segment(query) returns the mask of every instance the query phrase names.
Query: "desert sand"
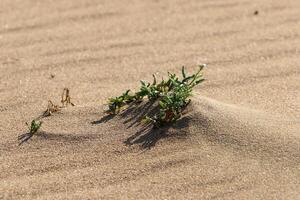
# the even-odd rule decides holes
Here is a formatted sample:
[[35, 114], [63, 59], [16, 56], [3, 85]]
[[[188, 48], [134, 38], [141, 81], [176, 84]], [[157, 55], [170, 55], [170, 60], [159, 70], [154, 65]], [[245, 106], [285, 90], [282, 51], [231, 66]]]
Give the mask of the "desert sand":
[[[270, 199], [300, 200], [300, 1], [292, 0], [283, 1], [267, 0], [176, 0], [172, 1], [142, 0], [119, 1], [115, 0], [55, 0], [26, 0], [1, 0], [0, 7], [0, 199], [183, 199]], [[192, 102], [184, 116], [174, 126], [160, 130], [144, 129], [137, 120], [145, 108], [140, 107], [133, 111], [111, 118], [103, 113], [108, 97], [115, 96], [130, 88], [137, 89], [140, 80], [151, 81], [153, 73], [158, 77], [165, 77], [168, 71], [178, 73], [184, 64], [189, 72], [195, 71], [197, 65], [202, 63], [208, 64], [204, 71], [206, 82], [196, 87]], [[71, 106], [45, 119], [40, 132], [27, 142], [19, 147], [17, 137], [27, 131], [25, 124], [41, 114], [46, 109], [48, 100], [59, 103], [61, 93], [64, 87], [69, 87], [71, 97], [76, 106]]]

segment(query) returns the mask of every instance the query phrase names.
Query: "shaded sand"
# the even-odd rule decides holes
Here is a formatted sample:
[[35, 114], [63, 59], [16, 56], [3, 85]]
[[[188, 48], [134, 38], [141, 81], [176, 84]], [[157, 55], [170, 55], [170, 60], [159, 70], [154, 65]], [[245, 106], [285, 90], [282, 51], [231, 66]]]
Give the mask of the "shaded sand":
[[[300, 199], [300, 28], [300, 2], [264, 0], [257, 1], [237, 0], [220, 1], [216, 0], [145, 1], [135, 0], [129, 2], [87, 0], [37, 1], [1, 0], [0, 5], [0, 167], [0, 199], [293, 199]], [[103, 114], [107, 97], [120, 94], [124, 89], [137, 88], [139, 79], [150, 80], [153, 73], [160, 77], [165, 76], [167, 71], [180, 72], [180, 67], [185, 64], [192, 73], [198, 63], [207, 63], [208, 67], [204, 71], [207, 81], [197, 88], [191, 104], [176, 125], [159, 130], [153, 130], [139, 123], [142, 112], [151, 113], [150, 104], [135, 106], [115, 117], [108, 117]], [[48, 99], [58, 104], [63, 87], [69, 87], [75, 107], [69, 107], [45, 119], [42, 130], [27, 143], [18, 147], [17, 136], [26, 132], [25, 123], [40, 115], [46, 108]], [[253, 15], [257, 9], [259, 15]]]

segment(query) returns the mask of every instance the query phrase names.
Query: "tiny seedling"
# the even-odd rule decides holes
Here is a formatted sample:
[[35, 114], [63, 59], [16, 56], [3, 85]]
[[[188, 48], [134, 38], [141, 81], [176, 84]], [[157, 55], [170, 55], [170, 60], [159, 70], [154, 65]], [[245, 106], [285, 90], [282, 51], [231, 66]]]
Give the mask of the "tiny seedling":
[[40, 121], [32, 120], [30, 127], [28, 123], [26, 123], [27, 127], [28, 125], [29, 133], [33, 135], [35, 133], [39, 130], [42, 124], [42, 121]]
[[38, 131], [41, 127], [42, 123], [42, 121], [32, 120], [31, 124], [30, 125], [26, 122], [27, 127], [28, 125], [29, 132], [25, 134], [19, 136], [18, 139], [19, 141], [20, 139], [20, 145], [30, 139], [34, 134], [38, 132]]
[[191, 75], [187, 75], [184, 67], [182, 67], [182, 78], [179, 78], [176, 74], [168, 73], [168, 80], [161, 79], [163, 80], [158, 84], [156, 78], [153, 74], [153, 83], [147, 83], [141, 80], [141, 86], [139, 91], [133, 94], [130, 94], [130, 90], [128, 90], [120, 96], [114, 98], [110, 98], [108, 103], [109, 107], [108, 113], [112, 114], [116, 114], [121, 111], [123, 107], [133, 102], [141, 102], [146, 96], [148, 100], [154, 102], [158, 100], [159, 110], [153, 117], [145, 116], [143, 121], [147, 123], [151, 123], [157, 128], [161, 127], [168, 124], [176, 122], [182, 115], [183, 111], [190, 102], [191, 101], [189, 98], [192, 94], [192, 90], [195, 86], [199, 84], [205, 80], [201, 72], [206, 65], [200, 65], [198, 71]]

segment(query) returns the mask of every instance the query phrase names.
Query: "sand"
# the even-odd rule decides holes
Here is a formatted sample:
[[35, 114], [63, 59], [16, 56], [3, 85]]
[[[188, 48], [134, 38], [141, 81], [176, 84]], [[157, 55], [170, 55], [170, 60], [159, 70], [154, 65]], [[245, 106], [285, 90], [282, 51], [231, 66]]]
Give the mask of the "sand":
[[[300, 31], [300, 1], [248, 0], [200, 0], [149, 1], [133, 0], [127, 1], [107, 0], [99, 1], [93, 0], [81, 1], [77, 0], [41, 1], [1, 0], [0, 9], [0, 199], [240, 199], [300, 199]], [[151, 81], [152, 73], [161, 78], [169, 71], [179, 73], [183, 64], [192, 73], [201, 62], [209, 65], [204, 71], [207, 81], [196, 87], [192, 102], [184, 116], [174, 126], [158, 130], [145, 128], [135, 121], [145, 109], [144, 105], [122, 115], [112, 118], [106, 117], [103, 112], [107, 98], [121, 93], [128, 88], [137, 89], [140, 79]], [[27, 131], [25, 124], [42, 113], [46, 109], [48, 100], [59, 103], [63, 87], [68, 87], [75, 106], [66, 108], [45, 119], [40, 133], [19, 147], [17, 137]]]

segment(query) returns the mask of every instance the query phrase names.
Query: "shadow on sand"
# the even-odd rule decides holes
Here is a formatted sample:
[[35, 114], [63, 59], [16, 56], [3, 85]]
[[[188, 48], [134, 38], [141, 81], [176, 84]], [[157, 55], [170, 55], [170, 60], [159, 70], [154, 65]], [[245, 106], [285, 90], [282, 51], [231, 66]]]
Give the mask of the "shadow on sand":
[[26, 133], [21, 135], [18, 137], [19, 143], [19, 145], [21, 145], [26, 142], [33, 136], [40, 140], [45, 140], [58, 142], [75, 143], [86, 141], [90, 141], [99, 138], [99, 135], [97, 134], [74, 134], [62, 134], [50, 133], [42, 131], [39, 132], [34, 134], [32, 134]]
[[34, 134], [30, 133], [24, 133], [26, 134], [22, 134], [18, 136], [19, 145], [21, 145], [29, 140]]
[[135, 133], [124, 140], [124, 144], [129, 145], [134, 145], [136, 144], [141, 146], [141, 148], [148, 149], [156, 145], [158, 141], [165, 138], [170, 137], [184, 138], [186, 135], [184, 128], [188, 127], [189, 119], [184, 117], [179, 120], [174, 124], [166, 125], [161, 128], [156, 128], [150, 124], [146, 124], [142, 122], [145, 116], [153, 117], [157, 113], [159, 109], [157, 103], [149, 101], [151, 102], [144, 102], [136, 104], [136, 103], [131, 104], [123, 111], [117, 115], [107, 115], [103, 116], [100, 120], [94, 121], [93, 120], [92, 124], [99, 124], [108, 122], [116, 117], [125, 125], [127, 129], [134, 129]]

